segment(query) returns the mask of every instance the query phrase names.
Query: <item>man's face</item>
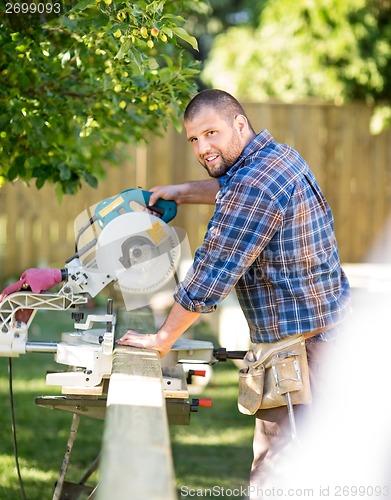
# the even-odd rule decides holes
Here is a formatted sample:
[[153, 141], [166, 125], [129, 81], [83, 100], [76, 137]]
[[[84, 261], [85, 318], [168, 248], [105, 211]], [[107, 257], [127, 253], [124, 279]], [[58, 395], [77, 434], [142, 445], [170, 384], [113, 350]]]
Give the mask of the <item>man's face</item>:
[[231, 126], [217, 114], [212, 108], [204, 107], [199, 112], [193, 119], [185, 122], [185, 126], [188, 140], [192, 145], [194, 153], [200, 163], [207, 171], [210, 177], [216, 178], [225, 174], [237, 160], [245, 146], [240, 134], [240, 128], [235, 120]]

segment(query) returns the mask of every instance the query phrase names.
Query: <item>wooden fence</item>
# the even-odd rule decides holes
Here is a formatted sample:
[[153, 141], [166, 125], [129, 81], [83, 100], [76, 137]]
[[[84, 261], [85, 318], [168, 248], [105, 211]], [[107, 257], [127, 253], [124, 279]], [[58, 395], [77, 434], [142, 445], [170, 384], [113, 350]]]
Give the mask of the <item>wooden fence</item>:
[[[361, 104], [338, 107], [321, 104], [296, 104], [267, 103], [263, 104], [248, 104], [244, 106], [256, 130], [267, 128], [278, 141], [286, 143], [297, 149], [311, 166], [333, 210], [342, 262], [358, 262], [369, 259], [383, 262], [391, 250], [391, 229], [389, 215], [391, 204], [391, 130], [376, 136], [370, 135], [369, 128], [371, 109]], [[39, 191], [20, 182], [6, 185], [0, 189], [0, 280], [17, 276], [26, 268], [41, 266], [61, 266], [74, 250], [74, 236], [73, 223], [76, 216], [87, 207], [127, 188], [139, 186], [147, 188], [157, 184], [176, 183], [187, 180], [205, 178], [205, 172], [194, 157], [184, 133], [178, 134], [170, 129], [163, 138], [153, 139], [147, 148], [129, 147], [129, 159], [120, 166], [109, 168], [107, 177], [96, 190], [85, 186], [76, 197], [66, 196], [59, 206], [52, 186], [46, 186]], [[174, 223], [187, 231], [192, 250], [200, 243], [212, 209], [206, 206], [182, 206]]]

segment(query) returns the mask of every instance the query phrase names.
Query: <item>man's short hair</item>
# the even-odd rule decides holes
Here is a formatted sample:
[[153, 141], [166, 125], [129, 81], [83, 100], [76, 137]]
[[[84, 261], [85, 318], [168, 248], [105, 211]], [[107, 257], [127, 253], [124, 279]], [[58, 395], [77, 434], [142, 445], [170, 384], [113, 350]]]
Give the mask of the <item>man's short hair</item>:
[[245, 116], [249, 120], [241, 104], [231, 95], [223, 90], [215, 89], [209, 89], [200, 92], [190, 101], [185, 110], [184, 117], [185, 122], [193, 120], [202, 108], [207, 107], [212, 108], [228, 123], [231, 125], [236, 115], [240, 114]]

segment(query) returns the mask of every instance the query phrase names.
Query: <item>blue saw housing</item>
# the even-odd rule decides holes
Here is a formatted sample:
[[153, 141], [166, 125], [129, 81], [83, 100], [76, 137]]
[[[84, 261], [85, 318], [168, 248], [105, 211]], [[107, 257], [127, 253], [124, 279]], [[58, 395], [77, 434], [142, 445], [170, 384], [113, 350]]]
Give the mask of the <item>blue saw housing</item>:
[[127, 213], [141, 211], [140, 207], [145, 207], [157, 213], [162, 220], [167, 223], [173, 219], [177, 213], [177, 206], [175, 202], [171, 200], [167, 200], [159, 199], [154, 206], [149, 206], [150, 197], [152, 193], [149, 191], [134, 188], [126, 190], [115, 196], [104, 200], [97, 205], [95, 209], [95, 217], [101, 227], [102, 227], [120, 215]]

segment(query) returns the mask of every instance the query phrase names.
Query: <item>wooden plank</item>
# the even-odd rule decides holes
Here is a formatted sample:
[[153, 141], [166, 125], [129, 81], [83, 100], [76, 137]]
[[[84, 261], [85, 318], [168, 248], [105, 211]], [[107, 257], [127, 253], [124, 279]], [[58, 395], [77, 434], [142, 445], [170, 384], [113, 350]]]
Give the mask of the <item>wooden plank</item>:
[[[327, 131], [325, 125], [325, 118], [328, 107], [316, 105], [306, 106], [303, 105], [300, 120], [295, 126], [303, 131], [300, 135], [300, 141], [297, 146], [298, 150], [313, 171], [322, 190], [325, 183], [325, 174], [323, 166], [325, 157], [325, 146], [327, 138]], [[307, 139], [311, 136], [311, 140]]]
[[273, 136], [276, 132], [273, 128], [273, 123], [274, 107], [272, 103], [255, 103], [253, 104], [244, 104], [244, 108], [249, 118], [256, 133], [258, 133], [267, 128]]
[[356, 222], [355, 233], [355, 238], [352, 242], [355, 253], [353, 256], [355, 263], [365, 259], [369, 249], [372, 244], [375, 233], [375, 229], [373, 223], [374, 206], [376, 203], [376, 197], [372, 180], [374, 168], [373, 163], [373, 152], [371, 146], [373, 139], [370, 135], [369, 131], [370, 117], [370, 109], [356, 106], [353, 109], [356, 120], [356, 134], [355, 157], [355, 163], [354, 167], [357, 177], [357, 203], [356, 207], [360, 206], [359, 213], [359, 218]]
[[[331, 186], [334, 192], [335, 206], [334, 218], [335, 220], [335, 230], [339, 247], [340, 256], [342, 260], [346, 261], [345, 257], [351, 250], [351, 241], [357, 241], [358, 236], [357, 225], [360, 224], [360, 219], [351, 215], [357, 213], [357, 192], [359, 179], [357, 177], [357, 172], [355, 166], [355, 153], [357, 128], [356, 115], [353, 111], [347, 113], [347, 109], [341, 107], [336, 110], [340, 118], [340, 128], [339, 133], [341, 140], [339, 152], [334, 161], [334, 181]], [[358, 245], [354, 244], [353, 249], [355, 253], [354, 260], [360, 253]]]
[[176, 494], [168, 426], [159, 357], [155, 351], [122, 346], [118, 346], [114, 353], [113, 369], [109, 385], [105, 426], [103, 438], [102, 459], [100, 469], [100, 481], [97, 491], [97, 500], [175, 500]]
[[385, 169], [383, 165], [391, 165], [391, 131], [386, 131], [379, 135], [374, 137], [372, 159], [373, 159], [372, 192], [371, 207], [372, 205], [372, 224], [374, 231], [373, 243], [367, 255], [369, 261], [383, 262], [389, 260], [391, 249], [390, 243], [391, 239], [390, 211], [391, 205], [391, 185], [390, 172]]
[[17, 209], [18, 205], [17, 198], [15, 195], [16, 187], [12, 184], [2, 187], [2, 194], [4, 197], [4, 210], [7, 217], [5, 225], [6, 230], [6, 234], [4, 241], [6, 245], [3, 264], [2, 267], [2, 279], [7, 278], [11, 276], [19, 278], [20, 274], [20, 270], [18, 268], [18, 243], [16, 237], [16, 227], [18, 216]]

